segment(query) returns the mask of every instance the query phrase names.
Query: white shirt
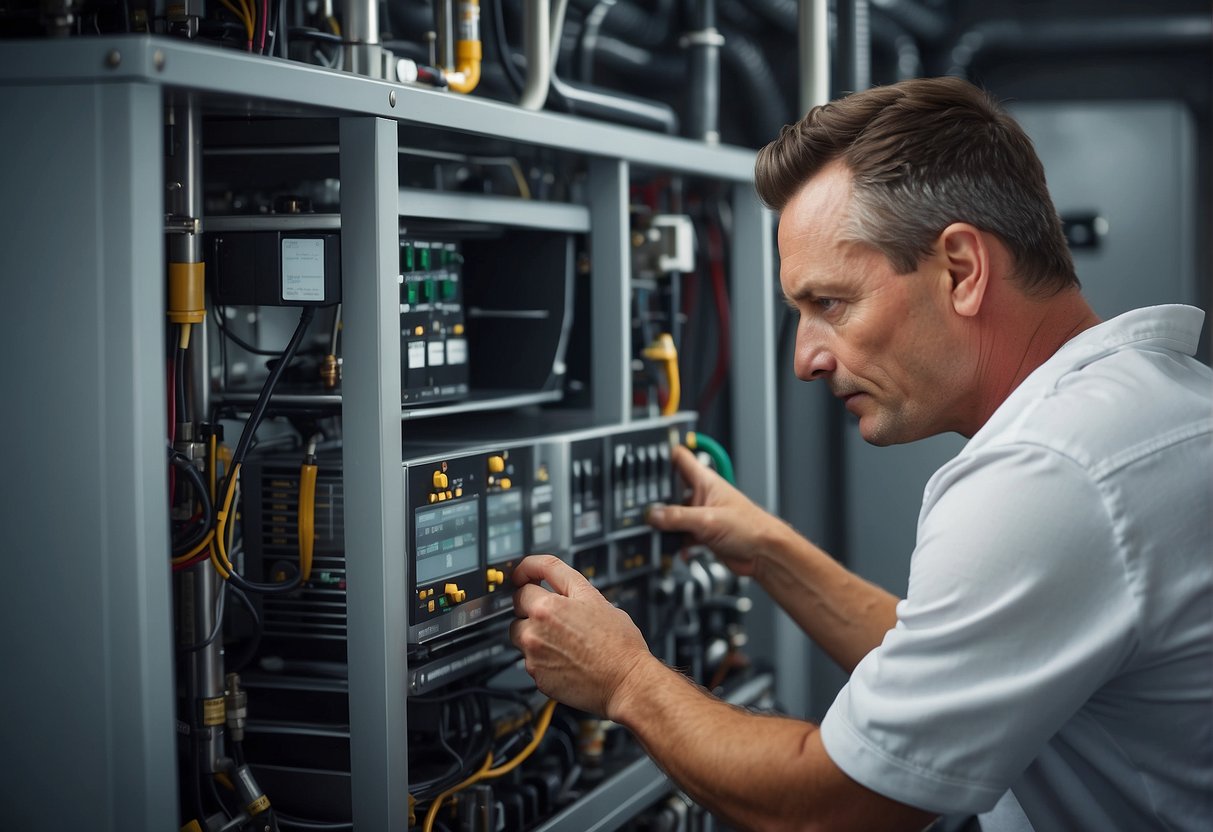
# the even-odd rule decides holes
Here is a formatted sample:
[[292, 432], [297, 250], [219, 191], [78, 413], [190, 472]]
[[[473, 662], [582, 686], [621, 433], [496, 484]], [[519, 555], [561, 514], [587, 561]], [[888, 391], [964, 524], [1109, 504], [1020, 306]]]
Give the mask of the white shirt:
[[821, 724], [823, 743], [832, 760], [853, 779], [893, 799], [940, 813], [983, 812], [1010, 788], [1036, 830], [1209, 829], [1213, 808], [1213, 372], [1192, 358], [1204, 313], [1190, 307], [1169, 306], [1137, 310], [1082, 332], [1024, 380], [954, 460], [943, 466], [926, 485], [906, 598], [897, 605], [898, 623], [858, 666]]

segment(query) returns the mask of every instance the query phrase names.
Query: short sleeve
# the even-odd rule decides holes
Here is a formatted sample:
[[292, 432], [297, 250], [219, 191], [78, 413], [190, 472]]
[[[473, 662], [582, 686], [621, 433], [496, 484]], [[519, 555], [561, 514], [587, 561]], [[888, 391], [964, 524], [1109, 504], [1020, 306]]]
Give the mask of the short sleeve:
[[898, 606], [898, 621], [879, 646], [862, 660], [822, 722], [822, 740], [831, 759], [852, 778], [879, 793], [908, 804], [942, 813], [985, 811], [992, 807], [1056, 732], [1131, 655], [1136, 642], [1134, 602], [1109, 516], [1098, 488], [1083, 469], [1061, 453], [1025, 443], [988, 449], [950, 462], [928, 484], [906, 598]]

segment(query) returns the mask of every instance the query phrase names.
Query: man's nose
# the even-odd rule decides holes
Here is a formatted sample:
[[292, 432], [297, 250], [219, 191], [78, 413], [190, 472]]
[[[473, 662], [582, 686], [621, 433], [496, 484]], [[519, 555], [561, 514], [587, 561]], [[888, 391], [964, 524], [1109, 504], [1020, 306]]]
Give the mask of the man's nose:
[[815, 337], [802, 326], [798, 331], [794, 365], [796, 374], [799, 379], [806, 381], [812, 381], [826, 376], [836, 370], [836, 362], [832, 353], [822, 339]]

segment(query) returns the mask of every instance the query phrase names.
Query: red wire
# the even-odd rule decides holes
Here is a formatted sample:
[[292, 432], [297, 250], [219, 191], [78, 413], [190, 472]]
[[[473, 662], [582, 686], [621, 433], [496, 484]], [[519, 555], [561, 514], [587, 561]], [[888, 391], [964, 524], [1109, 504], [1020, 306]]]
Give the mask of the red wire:
[[722, 388], [727, 374], [730, 361], [731, 325], [729, 303], [723, 261], [723, 247], [720, 229], [714, 222], [708, 222], [708, 249], [709, 269], [713, 286], [713, 291], [719, 326], [717, 360], [715, 368], [706, 388], [701, 394], [697, 402], [697, 410], [702, 413], [709, 407]]
[[258, 49], [260, 54], [264, 54], [265, 48], [266, 32], [268, 28], [269, 0], [262, 0], [262, 12], [263, 18], [262, 22]]

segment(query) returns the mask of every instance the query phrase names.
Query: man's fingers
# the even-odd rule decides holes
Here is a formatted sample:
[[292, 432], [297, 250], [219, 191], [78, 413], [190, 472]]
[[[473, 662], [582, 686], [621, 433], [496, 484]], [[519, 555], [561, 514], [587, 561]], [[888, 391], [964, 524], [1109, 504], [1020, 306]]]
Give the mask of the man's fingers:
[[671, 459], [675, 468], [687, 484], [694, 487], [705, 483], [712, 474], [709, 468], [701, 463], [692, 451], [682, 445], [674, 447]]
[[654, 528], [661, 531], [702, 533], [703, 529], [703, 508], [661, 504], [652, 504], [646, 512], [646, 520]]
[[535, 583], [524, 585], [514, 592], [514, 613], [519, 618], [527, 618], [531, 617], [535, 604], [543, 597], [552, 594]]
[[567, 596], [590, 586], [588, 582], [580, 573], [552, 555], [534, 555], [526, 557], [513, 571], [512, 576], [516, 587], [531, 583], [536, 584], [544, 580], [559, 594]]

